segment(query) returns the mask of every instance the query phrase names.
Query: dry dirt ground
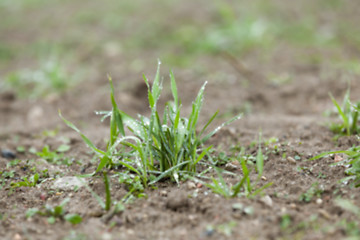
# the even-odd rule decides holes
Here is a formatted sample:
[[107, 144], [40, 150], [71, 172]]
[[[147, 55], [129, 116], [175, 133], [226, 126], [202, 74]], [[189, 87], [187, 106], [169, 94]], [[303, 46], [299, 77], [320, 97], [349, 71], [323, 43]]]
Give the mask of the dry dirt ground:
[[[102, 4], [91, 1], [33, 1], [6, 2], [0, 3], [1, 15], [7, 20], [0, 23], [0, 81], [5, 84], [10, 73], [39, 68], [41, 60], [55, 56], [63, 64], [68, 76], [76, 76], [76, 80], [62, 92], [49, 90], [39, 96], [19, 96], [19, 86], [0, 85], [0, 148], [15, 153], [18, 160], [0, 157], [0, 239], [165, 239], [344, 239], [348, 237], [359, 240], [359, 217], [340, 207], [334, 202], [338, 198], [348, 199], [360, 208], [360, 190], [339, 182], [345, 175], [345, 166], [331, 166], [334, 161], [333, 156], [314, 161], [306, 161], [321, 152], [349, 148], [359, 143], [356, 136], [336, 138], [326, 125], [339, 119], [326, 113], [333, 110], [329, 92], [341, 101], [350, 82], [352, 100], [356, 101], [360, 93], [360, 34], [355, 27], [360, 20], [358, 4], [354, 1], [300, 1], [295, 3], [284, 1], [246, 1], [238, 2], [176, 1], [140, 1], [121, 3], [106, 0]], [[81, 129], [98, 146], [104, 149], [109, 130], [107, 121], [101, 123], [94, 110], [109, 110], [111, 106], [107, 74], [113, 75], [119, 107], [132, 115], [149, 113], [146, 92], [141, 77], [143, 73], [151, 79], [155, 74], [157, 58], [161, 59], [165, 87], [161, 103], [171, 99], [168, 74], [170, 68], [174, 70], [185, 114], [191, 111], [191, 103], [203, 82], [208, 80], [201, 122], [205, 122], [218, 108], [221, 113], [214, 126], [242, 111], [245, 116], [221, 131], [210, 140], [217, 153], [229, 160], [244, 146], [248, 154], [256, 155], [259, 132], [263, 135], [262, 147], [266, 157], [261, 185], [272, 182], [272, 186], [253, 198], [239, 197], [228, 199], [213, 193], [209, 188], [185, 180], [179, 184], [164, 182], [145, 190], [146, 197], [133, 199], [124, 205], [124, 210], [110, 217], [103, 211], [95, 197], [84, 187], [74, 190], [51, 189], [53, 182], [58, 178], [91, 172], [96, 168], [97, 160], [78, 134], [64, 124], [58, 115], [58, 110]], [[67, 212], [79, 214], [84, 220], [75, 226], [58, 218], [53, 225], [43, 216], [25, 217], [27, 209], [60, 204], [66, 197], [71, 199], [64, 208]], [[231, 35], [235, 29], [250, 27], [241, 23], [262, 18], [263, 27], [253, 27], [255, 32], [265, 31], [265, 35], [245, 46], [238, 46], [248, 32]], [[52, 152], [65, 142], [71, 148], [55, 162], [46, 161], [28, 149], [34, 149], [38, 152], [48, 145]], [[111, 193], [114, 200], [120, 201], [127, 193], [126, 185], [120, 184], [115, 169], [111, 174]], [[102, 198], [106, 195], [100, 174], [86, 180], [92, 190]], [[40, 182], [33, 187], [11, 187], [15, 183], [36, 173], [40, 173]], [[310, 189], [318, 191], [307, 201], [300, 200]], [[25, 86], [25, 91], [35, 91], [36, 84]], [[211, 41], [216, 37], [220, 38], [219, 47]], [[229, 176], [225, 179], [231, 184], [236, 180]], [[230, 33], [221, 29], [231, 24]], [[233, 172], [241, 176], [241, 170], [234, 168]]]

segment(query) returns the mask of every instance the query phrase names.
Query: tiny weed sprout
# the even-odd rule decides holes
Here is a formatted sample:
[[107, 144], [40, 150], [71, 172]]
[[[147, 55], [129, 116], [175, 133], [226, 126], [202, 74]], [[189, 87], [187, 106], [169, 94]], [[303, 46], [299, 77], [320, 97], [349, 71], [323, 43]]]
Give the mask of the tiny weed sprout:
[[212, 178], [212, 183], [203, 183], [208, 187], [215, 193], [221, 195], [226, 198], [233, 198], [239, 196], [253, 197], [260, 193], [265, 189], [271, 186], [272, 182], [268, 183], [261, 187], [257, 189], [257, 185], [261, 177], [263, 172], [264, 156], [262, 152], [261, 143], [261, 134], [259, 134], [258, 150], [256, 158], [256, 168], [258, 175], [256, 183], [251, 183], [250, 176], [249, 176], [251, 171], [248, 166], [247, 162], [248, 160], [244, 153], [244, 148], [242, 148], [237, 158], [241, 167], [243, 174], [242, 178], [238, 181], [235, 185], [231, 186], [226, 183], [223, 177], [222, 171], [218, 168], [215, 168], [217, 173], [218, 178]]
[[320, 187], [318, 182], [314, 182], [316, 183], [312, 184], [310, 188], [304, 193], [300, 195], [299, 200], [300, 201], [307, 202], [311, 202], [311, 200], [315, 197], [316, 197], [320, 198], [322, 193], [324, 192], [323, 188], [321, 186]]
[[[94, 152], [99, 157], [100, 162], [95, 172], [96, 173], [106, 168], [112, 168], [118, 166], [122, 166], [138, 176], [145, 187], [164, 179], [170, 179], [179, 183], [180, 179], [186, 176], [193, 176], [197, 174], [197, 166], [202, 163], [204, 159], [209, 153], [212, 147], [204, 147], [205, 142], [223, 127], [240, 118], [242, 115], [238, 115], [208, 133], [207, 129], [218, 113], [217, 111], [198, 132], [198, 124], [203, 101], [206, 82], [200, 89], [197, 96], [192, 104], [192, 110], [188, 118], [182, 117], [180, 111], [182, 106], [179, 97], [174, 75], [170, 72], [171, 88], [173, 101], [166, 104], [161, 117], [158, 111], [158, 103], [162, 90], [162, 82], [160, 79], [160, 62], [159, 62], [156, 75], [151, 87], [148, 80], [145, 76], [144, 79], [148, 89], [148, 100], [151, 112], [149, 117], [139, 115], [137, 119], [130, 116], [118, 108], [114, 95], [114, 89], [112, 80], [109, 76], [111, 90], [110, 97], [112, 105], [112, 111], [99, 113], [104, 115], [103, 119], [110, 117], [110, 138], [105, 151], [99, 149], [74, 125], [61, 116], [65, 123], [79, 133], [84, 141]], [[125, 127], [131, 132], [129, 135], [125, 134]]]
[[36, 208], [32, 208], [27, 210], [26, 215], [27, 218], [33, 217], [34, 215], [38, 215], [47, 217], [47, 219], [48, 223], [53, 224], [56, 222], [56, 219], [66, 220], [67, 221], [74, 225], [81, 223], [82, 219], [78, 214], [74, 214], [66, 213], [65, 209], [64, 208], [66, 204], [71, 200], [67, 198], [62, 202], [58, 205], [53, 207], [46, 204], [43, 208], [45, 209], [40, 210]]
[[348, 89], [345, 95], [343, 100], [342, 107], [340, 105], [331, 94], [329, 94], [331, 98], [333, 103], [337, 110], [339, 116], [342, 121], [342, 123], [334, 123], [330, 125], [330, 129], [336, 134], [345, 135], [349, 136], [354, 134], [358, 134], [359, 132], [358, 122], [360, 106], [360, 101], [355, 104], [350, 101], [350, 89]]
[[111, 214], [106, 216], [111, 218], [112, 215], [124, 210], [124, 207], [123, 202], [124, 204], [131, 195], [131, 191], [123, 197], [120, 202], [114, 201], [112, 201], [111, 194], [111, 190], [110, 183], [108, 177], [108, 173], [107, 171], [103, 171], [103, 179], [105, 187], [105, 203], [100, 196], [96, 193], [80, 178], [77, 178], [81, 181], [82, 181], [85, 187], [97, 201], [101, 207], [103, 209], [108, 212], [110, 210]]
[[11, 184], [11, 188], [26, 187], [35, 187], [39, 180], [39, 174], [37, 173], [28, 178], [26, 177], [23, 178], [23, 181], [17, 182], [12, 182]]
[[334, 154], [344, 154], [348, 157], [342, 161], [334, 164], [341, 164], [348, 167], [345, 171], [345, 174], [349, 176], [344, 178], [341, 181], [345, 183], [352, 181], [352, 185], [356, 187], [360, 187], [360, 146], [354, 146], [347, 150], [343, 150], [326, 152], [320, 154], [308, 160], [315, 160]]

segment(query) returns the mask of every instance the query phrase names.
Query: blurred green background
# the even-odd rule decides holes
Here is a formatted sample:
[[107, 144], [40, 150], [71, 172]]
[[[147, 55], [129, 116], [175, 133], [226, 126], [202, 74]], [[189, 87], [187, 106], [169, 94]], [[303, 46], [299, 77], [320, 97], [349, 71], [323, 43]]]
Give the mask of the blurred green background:
[[248, 0], [238, 1], [187, 1], [165, 0], [149, 1], [141, 0], [125, 1], [105, 0], [101, 1], [83, 0], [0, 0], [0, 72], [0, 91], [14, 91], [21, 98], [37, 98], [60, 93], [81, 83], [106, 77], [107, 72], [115, 77], [134, 74], [138, 75], [155, 68], [157, 59], [161, 59], [165, 66], [183, 71], [191, 71], [194, 75], [222, 79], [227, 73], [227, 66], [232, 66], [245, 79], [248, 71], [262, 74], [271, 84], [285, 84], [297, 79], [297, 75], [307, 72], [324, 79], [342, 75], [358, 76], [360, 72], [360, 30], [357, 26], [360, 16], [356, 1], [325, 0], [283, 1]]

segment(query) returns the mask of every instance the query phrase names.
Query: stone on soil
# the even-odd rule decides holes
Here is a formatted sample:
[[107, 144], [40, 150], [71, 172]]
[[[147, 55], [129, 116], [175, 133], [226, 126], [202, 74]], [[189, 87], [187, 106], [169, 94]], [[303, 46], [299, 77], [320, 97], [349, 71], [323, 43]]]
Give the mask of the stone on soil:
[[84, 186], [84, 181], [86, 180], [80, 180], [76, 177], [68, 176], [67, 177], [63, 177], [58, 179], [53, 183], [52, 188], [57, 190], [64, 191], [70, 191], [80, 187]]

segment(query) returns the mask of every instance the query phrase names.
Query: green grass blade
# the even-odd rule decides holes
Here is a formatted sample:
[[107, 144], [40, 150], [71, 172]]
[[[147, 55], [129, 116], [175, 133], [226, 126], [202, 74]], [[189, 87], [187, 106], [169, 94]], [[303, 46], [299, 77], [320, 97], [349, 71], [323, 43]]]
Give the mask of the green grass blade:
[[353, 151], [341, 150], [337, 151], [334, 151], [324, 152], [320, 154], [309, 159], [308, 161], [311, 161], [319, 159], [327, 156], [333, 154], [337, 154], [342, 153], [346, 154], [350, 153], [354, 153]]
[[344, 199], [336, 199], [335, 202], [335, 204], [348, 211], [351, 212], [359, 217], [360, 217], [360, 208], [355, 205], [355, 204], [348, 200]]
[[195, 162], [193, 163], [194, 165], [198, 164], [199, 161], [211, 150], [213, 146], [212, 145], [208, 147], [204, 150], [202, 152], [197, 158]]
[[80, 130], [73, 124], [69, 121], [64, 118], [59, 109], [59, 115], [61, 118], [65, 123], [68, 126], [80, 134], [81, 137], [87, 145], [91, 149], [96, 153], [100, 154], [101, 155], [105, 155], [105, 152], [97, 148], [96, 147], [84, 134], [82, 134]]
[[350, 132], [350, 130], [349, 121], [347, 117], [343, 111], [340, 106], [331, 93], [329, 93], [329, 95], [338, 112], [342, 119], [344, 123], [344, 127], [346, 128], [347, 134], [347, 135], [351, 135]]
[[112, 79], [109, 75], [108, 77], [109, 81], [111, 90], [111, 95], [110, 93], [111, 98], [112, 108], [111, 120], [110, 127], [110, 134], [111, 138], [110, 140], [112, 145], [116, 139], [117, 135], [117, 128], [123, 137], [125, 134], [124, 128], [121, 117], [120, 113], [118, 112], [118, 108], [115, 100], [114, 93], [114, 88]]
[[106, 197], [105, 206], [105, 210], [108, 211], [110, 210], [111, 204], [111, 199], [110, 186], [108, 178], [107, 173], [106, 171], [103, 171], [103, 177], [105, 188]]
[[235, 185], [233, 186], [233, 190], [232, 197], [236, 197], [240, 191], [243, 186], [244, 186], [245, 182], [246, 181], [248, 180], [250, 172], [248, 170], [245, 174], [244, 172], [244, 175], [240, 182], [239, 182]]
[[258, 178], [261, 178], [263, 172], [264, 158], [261, 147], [261, 133], [259, 133], [258, 153], [257, 154], [256, 159], [256, 163], [258, 174]]
[[241, 118], [243, 114], [242, 113], [238, 115], [227, 121], [219, 126], [214, 130], [208, 134], [203, 138], [201, 139], [201, 143], [204, 143], [215, 134], [224, 127], [227, 126], [233, 122], [240, 119]]
[[101, 208], [105, 209], [105, 205], [106, 206], [104, 202], [99, 195], [94, 192], [88, 185], [89, 184], [84, 183], [86, 182], [84, 181], [80, 178], [78, 176], [78, 180], [82, 182], [84, 186], [91, 194], [97, 201], [101, 207]]
[[218, 114], [219, 112], [220, 111], [216, 111], [215, 114], [212, 115], [212, 116], [205, 125], [201, 131], [200, 130], [199, 136], [201, 136], [207, 128], [215, 118]]
[[168, 175], [173, 171], [180, 168], [180, 167], [189, 163], [190, 163], [190, 160], [177, 164], [179, 165], [177, 165], [172, 167], [165, 171], [161, 174], [155, 179], [151, 182], [148, 184], [151, 185], [157, 182]]
[[175, 110], [177, 110], [179, 105], [178, 96], [178, 92], [175, 79], [173, 72], [171, 70], [170, 74], [171, 84], [171, 89], [174, 100], [175, 108]]
[[260, 188], [256, 189], [250, 196], [251, 197], [253, 197], [260, 193], [265, 189], [273, 185], [273, 182], [271, 182], [266, 184]]
[[110, 161], [109, 157], [106, 155], [104, 155], [104, 156], [100, 158], [100, 162], [95, 172], [96, 173], [97, 173], [103, 169]]

